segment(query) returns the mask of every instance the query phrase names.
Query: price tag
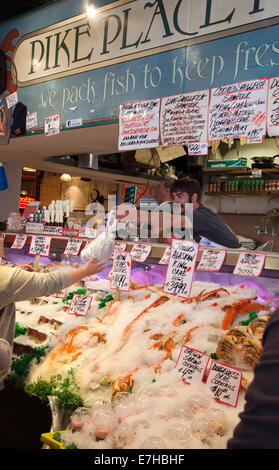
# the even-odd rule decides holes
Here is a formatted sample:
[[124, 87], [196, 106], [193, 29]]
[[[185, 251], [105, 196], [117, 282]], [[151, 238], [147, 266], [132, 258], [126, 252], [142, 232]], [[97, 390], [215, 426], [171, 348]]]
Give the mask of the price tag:
[[111, 276], [110, 285], [111, 289], [122, 291], [130, 291], [130, 280], [131, 268], [132, 262], [130, 253], [124, 252], [123, 253], [119, 252], [115, 252], [113, 262], [113, 266]]
[[152, 247], [152, 245], [150, 244], [138, 243], [134, 243], [132, 248], [131, 251], [131, 256], [133, 261], [142, 262], [144, 262], [148, 257], [151, 251]]
[[197, 270], [218, 272], [221, 268], [226, 256], [226, 250], [221, 250], [210, 248], [206, 249], [203, 249], [202, 255], [199, 264], [197, 268]]
[[210, 359], [209, 355], [183, 345], [182, 346], [175, 368], [176, 367], [180, 375], [182, 380], [186, 383], [190, 383], [200, 381], [202, 381], [206, 370], [206, 368]]
[[261, 273], [264, 266], [266, 255], [262, 253], [251, 252], [240, 252], [233, 274], [237, 275], [248, 276], [260, 276]]
[[115, 242], [115, 245], [113, 253], [110, 259], [113, 259], [114, 258], [114, 254], [117, 252], [125, 252], [126, 250], [127, 243], [125, 242]]
[[85, 227], [84, 236], [84, 237], [92, 239], [95, 239], [96, 238], [98, 233], [97, 230], [90, 227]]
[[79, 230], [77, 229], [69, 229], [63, 228], [62, 231], [63, 236], [69, 236], [78, 237], [79, 235]]
[[49, 234], [59, 236], [63, 235], [62, 234], [62, 227], [56, 226], [44, 226], [43, 233], [45, 234]]
[[168, 246], [165, 250], [163, 255], [159, 262], [157, 263], [159, 264], [163, 264], [165, 265], [169, 263], [169, 261], [171, 250], [171, 246]]
[[39, 236], [36, 235], [32, 237], [30, 245], [29, 254], [37, 255], [42, 256], [48, 256], [49, 254], [50, 247], [51, 241], [51, 237], [38, 235]]
[[45, 119], [45, 136], [49, 136], [56, 135], [60, 133], [60, 113], [49, 116], [48, 115]]
[[75, 294], [69, 307], [68, 312], [70, 314], [72, 314], [80, 316], [86, 316], [90, 307], [92, 301], [92, 297], [87, 295], [79, 294]]
[[27, 239], [27, 235], [17, 234], [15, 237], [14, 241], [11, 247], [11, 248], [16, 249], [22, 249], [25, 244]]
[[26, 224], [26, 228], [25, 229], [26, 233], [42, 233], [44, 229], [44, 225], [41, 223], [36, 223], [30, 222]]
[[82, 240], [80, 239], [74, 238], [70, 238], [72, 239], [68, 239], [67, 245], [64, 251], [64, 255], [70, 255], [77, 256], [80, 250], [82, 244]]
[[62, 289], [62, 291], [57, 293], [53, 295], [53, 297], [63, 299], [66, 297], [66, 290], [64, 289]]
[[171, 252], [164, 285], [164, 292], [170, 294], [186, 298], [189, 298], [193, 280], [196, 261], [199, 249], [199, 244], [194, 242], [176, 239], [172, 239]]
[[35, 112], [27, 114], [26, 119], [26, 130], [29, 130], [36, 127], [37, 125], [37, 112]]
[[223, 364], [216, 361], [212, 361], [209, 373], [207, 379], [206, 386], [211, 395], [212, 394], [213, 398], [222, 403], [235, 407], [237, 406], [242, 377], [242, 371], [238, 369]]
[[188, 146], [188, 155], [208, 155], [208, 143], [203, 143], [197, 142], [195, 143], [189, 143]]
[[17, 91], [13, 92], [15, 93], [12, 93], [6, 97], [6, 101], [8, 109], [12, 107], [18, 103], [18, 98]]

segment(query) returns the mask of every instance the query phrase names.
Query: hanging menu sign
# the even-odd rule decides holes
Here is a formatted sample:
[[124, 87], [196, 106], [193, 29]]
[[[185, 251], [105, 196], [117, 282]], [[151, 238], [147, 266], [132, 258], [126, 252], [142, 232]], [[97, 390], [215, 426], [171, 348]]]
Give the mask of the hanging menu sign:
[[120, 105], [119, 112], [119, 127], [118, 150], [120, 151], [131, 150], [159, 147], [159, 117], [160, 99], [150, 100]]
[[151, 251], [152, 247], [152, 245], [150, 244], [138, 243], [134, 243], [130, 253], [133, 261], [142, 262], [144, 262], [148, 257]]
[[111, 289], [122, 291], [130, 291], [130, 282], [131, 266], [132, 262], [130, 253], [124, 252], [123, 253], [119, 252], [115, 252], [113, 260], [113, 267], [111, 271], [111, 275], [110, 284]]
[[27, 239], [27, 235], [17, 234], [15, 237], [13, 244], [12, 243], [11, 248], [16, 249], [22, 249], [25, 244]]
[[207, 378], [206, 385], [208, 391], [212, 394], [213, 398], [222, 403], [224, 403], [236, 408], [238, 400], [242, 377], [242, 371], [216, 361], [212, 361], [209, 373]]
[[170, 294], [186, 298], [189, 297], [192, 285], [196, 261], [199, 249], [199, 244], [194, 242], [176, 239], [172, 239], [171, 252], [168, 266], [164, 286], [164, 292]]
[[92, 297], [87, 295], [79, 294], [75, 294], [71, 302], [70, 306], [67, 313], [82, 316], [86, 316], [90, 307], [92, 301]]
[[64, 255], [70, 255], [77, 256], [80, 250], [82, 244], [82, 240], [80, 239], [75, 238], [72, 238], [68, 239], [67, 245], [64, 251]]
[[207, 142], [208, 116], [209, 90], [205, 90], [166, 97], [162, 98], [161, 105], [160, 123], [161, 135], [161, 142], [163, 146], [182, 145], [191, 142]]
[[264, 266], [266, 255], [262, 253], [248, 252], [240, 252], [233, 274], [237, 275], [248, 276], [260, 276], [261, 273]]
[[267, 131], [269, 136], [279, 136], [279, 77], [275, 77], [270, 79], [269, 83], [268, 98], [268, 112], [267, 127]]
[[248, 137], [250, 141], [256, 141], [266, 134], [267, 110], [268, 79], [256, 79], [249, 81], [236, 83], [211, 89], [211, 97], [209, 111], [209, 140], [215, 140]]
[[49, 254], [50, 247], [51, 241], [51, 237], [38, 235], [32, 237], [30, 245], [29, 254], [36, 255], [44, 256], [48, 256]]
[[226, 250], [221, 250], [210, 248], [206, 249], [203, 249], [202, 255], [199, 264], [197, 268], [197, 270], [218, 272], [221, 268], [223, 263], [226, 256]]
[[176, 367], [180, 375], [182, 380], [186, 383], [190, 383], [200, 381], [202, 381], [206, 370], [206, 368], [210, 359], [209, 355], [183, 345], [182, 346], [175, 368]]
[[171, 248], [169, 245], [165, 250], [163, 255], [158, 263], [159, 264], [164, 264], [164, 265], [169, 263], [170, 254], [171, 250]]

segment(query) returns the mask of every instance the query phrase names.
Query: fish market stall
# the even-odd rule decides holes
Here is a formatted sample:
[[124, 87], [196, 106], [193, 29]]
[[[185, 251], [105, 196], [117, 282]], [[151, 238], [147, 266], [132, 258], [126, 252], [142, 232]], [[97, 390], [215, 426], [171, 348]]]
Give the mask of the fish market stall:
[[[59, 436], [61, 448], [96, 449], [215, 449], [226, 448], [227, 441], [231, 437], [245, 403], [245, 392], [253, 377], [253, 370], [259, 359], [262, 348], [261, 339], [267, 321], [278, 303], [278, 254], [268, 252], [260, 276], [244, 276], [233, 274], [239, 253], [234, 250], [226, 253], [226, 258], [219, 272], [201, 271], [198, 267], [201, 257], [199, 252], [190, 293], [187, 298], [166, 293], [164, 287], [168, 264], [159, 264], [167, 246], [155, 244], [145, 262], [132, 261], [128, 291], [111, 289], [110, 275], [112, 268], [112, 259], [107, 260], [105, 269], [93, 278], [89, 278], [54, 296], [34, 299], [16, 304], [16, 328], [14, 344], [15, 355], [9, 380], [20, 377], [27, 393], [47, 401], [49, 396], [53, 399], [59, 407], [58, 419], [53, 420], [52, 432]], [[63, 248], [54, 248], [37, 269], [41, 272], [72, 267], [82, 263], [81, 257], [63, 256]], [[25, 251], [15, 253], [6, 241], [4, 264], [35, 263]], [[226, 394], [224, 377], [231, 372], [231, 381]], [[125, 253], [131, 253], [132, 243], [128, 241]], [[218, 372], [218, 381], [214, 375], [214, 367]]]

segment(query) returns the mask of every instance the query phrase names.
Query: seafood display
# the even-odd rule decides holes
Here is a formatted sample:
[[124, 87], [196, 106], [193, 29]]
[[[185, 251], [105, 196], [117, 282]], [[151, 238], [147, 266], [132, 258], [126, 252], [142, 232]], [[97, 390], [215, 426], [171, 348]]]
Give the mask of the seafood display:
[[[253, 368], [259, 359], [262, 347], [261, 340], [264, 329], [272, 310], [272, 302], [264, 302], [258, 296], [256, 288], [244, 285], [234, 286], [223, 286], [208, 282], [194, 281], [190, 297], [186, 299], [164, 294], [162, 284], [140, 285], [133, 281], [128, 293], [111, 291], [109, 281], [103, 280], [94, 280], [87, 284], [73, 286], [63, 297], [51, 296], [17, 304], [17, 322], [22, 326], [26, 326], [26, 332], [15, 339], [15, 347], [21, 349], [39, 346], [47, 346], [46, 356], [33, 364], [26, 380], [29, 385], [41, 379], [48, 381], [58, 374], [65, 378], [72, 370], [85, 405], [72, 414], [68, 429], [63, 432], [63, 443], [74, 444], [79, 448], [226, 448], [226, 442], [230, 438], [244, 404], [244, 392], [253, 375]], [[242, 387], [236, 408], [230, 407], [213, 399], [207, 392], [205, 380], [188, 384], [184, 383], [179, 375], [176, 364], [183, 345], [204, 353], [224, 364], [233, 365], [243, 371]], [[92, 302], [86, 316], [72, 315], [68, 313], [69, 304], [73, 294], [81, 291], [92, 297]], [[246, 325], [241, 324], [244, 320], [248, 321], [252, 314], [254, 318]]]

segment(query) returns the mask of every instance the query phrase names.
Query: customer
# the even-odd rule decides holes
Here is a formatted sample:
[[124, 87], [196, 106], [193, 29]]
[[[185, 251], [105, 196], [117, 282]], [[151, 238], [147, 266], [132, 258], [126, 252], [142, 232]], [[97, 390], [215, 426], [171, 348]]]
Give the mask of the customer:
[[263, 348], [259, 363], [255, 367], [253, 380], [247, 389], [245, 409], [240, 415], [240, 422], [236, 427], [232, 438], [227, 442], [227, 449], [279, 449], [279, 352], [278, 348], [279, 336], [279, 308], [277, 308], [269, 320], [265, 329], [262, 340]]
[[183, 213], [183, 204], [187, 204], [192, 203], [193, 207], [193, 237], [195, 241], [203, 245], [231, 248], [240, 248], [240, 244], [236, 236], [220, 217], [208, 208], [201, 204], [201, 188], [199, 182], [189, 177], [175, 181], [171, 187], [171, 194], [175, 209], [175, 203], [180, 203], [182, 208], [181, 212]]
[[[101, 263], [96, 263], [94, 258], [78, 269], [62, 271], [58, 270], [50, 273], [39, 273], [29, 272], [23, 269], [11, 267], [0, 266], [0, 338], [5, 341], [0, 341], [0, 364], [5, 365], [10, 362], [11, 351], [7, 345], [8, 343], [12, 349], [14, 335], [15, 321], [15, 302], [20, 301], [28, 300], [38, 296], [50, 295], [60, 291], [64, 288], [68, 287], [86, 277], [101, 271], [104, 265]], [[9, 366], [0, 369], [0, 391], [3, 387], [3, 381], [9, 370]], [[0, 259], [3, 255], [3, 238], [0, 238]]]

